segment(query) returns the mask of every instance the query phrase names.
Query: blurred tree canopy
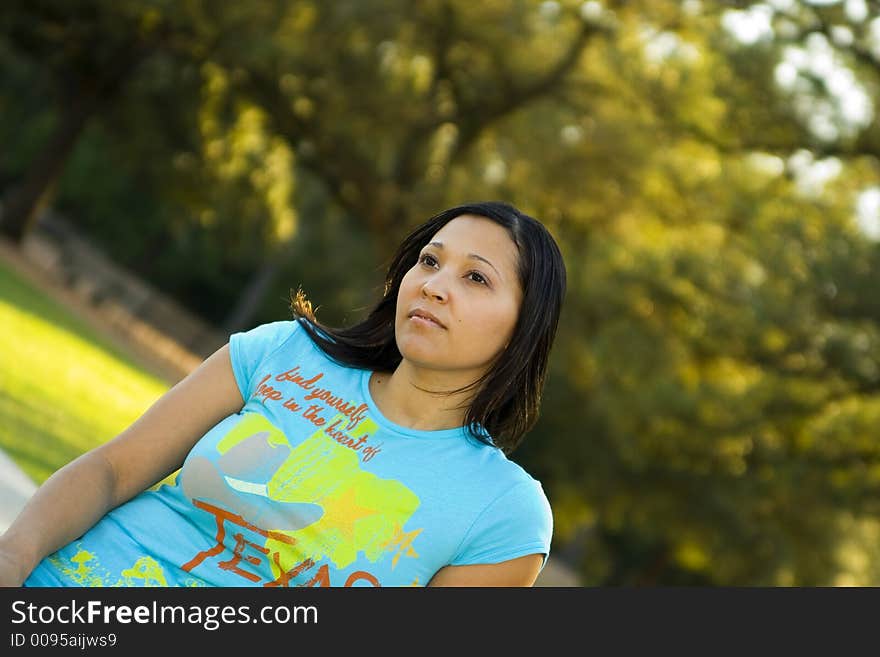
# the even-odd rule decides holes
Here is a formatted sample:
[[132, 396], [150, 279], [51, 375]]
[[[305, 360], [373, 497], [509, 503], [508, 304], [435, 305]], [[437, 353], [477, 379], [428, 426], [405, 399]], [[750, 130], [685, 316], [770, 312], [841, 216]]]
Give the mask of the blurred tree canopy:
[[60, 209], [119, 260], [228, 332], [286, 316], [285, 298], [300, 283], [328, 324], [355, 322], [379, 295], [386, 261], [400, 236], [435, 212], [467, 200], [504, 198], [545, 222], [564, 250], [570, 284], [539, 425], [514, 456], [545, 483], [557, 520], [553, 550], [579, 568], [585, 584], [823, 585], [880, 583], [880, 444], [875, 437], [880, 414], [880, 186], [880, 132], [875, 105], [880, 78], [880, 3], [862, 0], [745, 2], [461, 0], [219, 3], [153, 0], [9, 0], [0, 7], [0, 104], [2, 232], [21, 239], [45, 203]]

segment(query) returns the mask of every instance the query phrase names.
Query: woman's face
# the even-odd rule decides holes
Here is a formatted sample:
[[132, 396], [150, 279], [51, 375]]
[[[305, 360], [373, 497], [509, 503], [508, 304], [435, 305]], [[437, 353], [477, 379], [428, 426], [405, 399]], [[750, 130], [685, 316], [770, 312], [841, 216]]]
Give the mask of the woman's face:
[[[482, 374], [511, 339], [523, 296], [517, 274], [517, 250], [506, 229], [493, 221], [476, 215], [462, 215], [450, 221], [434, 235], [420, 253], [419, 260], [403, 277], [397, 300], [395, 325], [397, 346], [404, 359], [417, 366], [430, 369], [465, 374], [470, 382]], [[440, 324], [421, 317], [413, 313], [432, 314]]]

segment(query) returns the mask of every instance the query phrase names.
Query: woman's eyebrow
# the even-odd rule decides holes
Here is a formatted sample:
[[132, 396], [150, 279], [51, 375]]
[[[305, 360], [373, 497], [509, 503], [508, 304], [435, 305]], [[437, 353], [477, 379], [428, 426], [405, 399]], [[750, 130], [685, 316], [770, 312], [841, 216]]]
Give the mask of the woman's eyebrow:
[[[487, 263], [503, 280], [503, 277], [497, 269], [490, 261], [483, 257], [477, 254], [471, 253], [466, 256]], [[426, 246], [433, 246], [437, 248], [442, 250], [444, 246], [442, 242], [434, 241], [427, 244]]]

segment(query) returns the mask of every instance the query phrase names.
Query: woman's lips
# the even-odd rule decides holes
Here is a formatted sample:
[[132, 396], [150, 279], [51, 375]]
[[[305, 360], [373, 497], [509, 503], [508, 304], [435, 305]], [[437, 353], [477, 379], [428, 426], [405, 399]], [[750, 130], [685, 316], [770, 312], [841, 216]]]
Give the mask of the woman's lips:
[[409, 320], [420, 326], [424, 326], [436, 328], [444, 328], [432, 320], [416, 315], [412, 315]]

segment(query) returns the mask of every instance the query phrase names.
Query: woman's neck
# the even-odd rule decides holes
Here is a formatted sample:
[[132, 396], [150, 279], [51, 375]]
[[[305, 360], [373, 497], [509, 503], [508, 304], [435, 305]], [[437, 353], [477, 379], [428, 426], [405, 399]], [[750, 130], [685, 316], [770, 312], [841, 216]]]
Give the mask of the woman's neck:
[[464, 380], [460, 372], [451, 373], [415, 368], [404, 360], [393, 373], [373, 372], [369, 382], [371, 396], [385, 417], [396, 424], [417, 430], [428, 431], [456, 428], [463, 425], [468, 404], [474, 392], [450, 394], [434, 394], [425, 391], [444, 392], [462, 387], [474, 379]]

